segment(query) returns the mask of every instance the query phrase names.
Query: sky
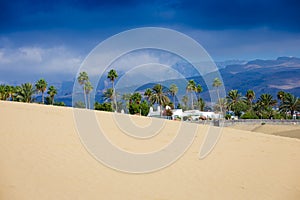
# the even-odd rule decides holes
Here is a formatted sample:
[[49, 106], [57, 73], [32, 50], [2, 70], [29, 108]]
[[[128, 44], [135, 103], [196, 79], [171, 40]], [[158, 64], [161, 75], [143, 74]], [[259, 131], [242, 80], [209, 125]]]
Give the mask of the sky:
[[0, 0], [0, 83], [13, 83], [31, 81], [40, 77], [44, 77], [52, 81], [67, 80], [72, 80], [82, 62], [92, 49], [102, 41], [120, 32], [135, 28], [148, 27], [160, 27], [173, 29], [189, 36], [201, 44], [210, 55], [214, 61], [220, 61], [236, 59], [240, 60], [263, 59], [275, 59], [280, 56], [293, 56], [300, 57], [300, 2], [296, 0], [229, 0], [225, 1], [207, 0], [155, 0], [147, 1], [131, 0], [127, 1], [119, 0], [96, 1], [92, 0], [9, 0]]

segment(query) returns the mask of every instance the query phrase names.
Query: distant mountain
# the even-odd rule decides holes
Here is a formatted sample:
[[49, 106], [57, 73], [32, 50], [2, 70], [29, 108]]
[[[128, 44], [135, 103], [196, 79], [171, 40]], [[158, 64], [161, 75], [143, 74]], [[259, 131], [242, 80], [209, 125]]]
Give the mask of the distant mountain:
[[[264, 93], [271, 93], [275, 99], [278, 91], [283, 90], [287, 92], [290, 92], [299, 97], [300, 97], [300, 58], [292, 57], [280, 57], [275, 60], [264, 60], [258, 59], [247, 62], [243, 61], [232, 61], [222, 62], [223, 64], [227, 63], [229, 65], [223, 66], [217, 63], [221, 75], [227, 92], [232, 89], [237, 89], [244, 95], [249, 88], [255, 91], [257, 97]], [[176, 63], [172, 68], [182, 72], [185, 77], [189, 77], [187, 80], [193, 79], [203, 87], [203, 91], [201, 95], [206, 101], [210, 101], [208, 90], [204, 80], [208, 76], [215, 77], [214, 72], [205, 75], [206, 77], [201, 77], [189, 63]], [[67, 105], [71, 105], [73, 85], [73, 81], [68, 81], [62, 83], [58, 89], [59, 92], [55, 101], [64, 101]], [[96, 100], [101, 102], [101, 94], [107, 82], [106, 77], [102, 77], [97, 88]], [[173, 79], [160, 82], [160, 83], [167, 86], [175, 82], [180, 87], [185, 88], [185, 80], [181, 79]], [[142, 86], [135, 87], [138, 91], [142, 91], [154, 85], [155, 83], [149, 83]], [[123, 88], [124, 92], [132, 90], [129, 88]], [[125, 73], [121, 73], [120, 78], [121, 76]]]
[[280, 57], [275, 60], [256, 60], [250, 61], [244, 64], [227, 65], [225, 68], [220, 70], [227, 92], [232, 89], [237, 89], [244, 94], [245, 94], [248, 89], [254, 90], [258, 96], [263, 93], [269, 93], [275, 96], [279, 90], [283, 90], [287, 92], [290, 92], [297, 96], [300, 96], [300, 58], [290, 57]]

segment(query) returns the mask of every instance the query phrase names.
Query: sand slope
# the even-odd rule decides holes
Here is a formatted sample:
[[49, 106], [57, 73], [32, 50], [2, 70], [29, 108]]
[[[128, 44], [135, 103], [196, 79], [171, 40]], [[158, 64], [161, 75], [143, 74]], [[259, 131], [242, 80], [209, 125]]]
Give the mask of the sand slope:
[[273, 135], [281, 136], [285, 137], [296, 138], [300, 139], [300, 125], [275, 125], [267, 124], [263, 125], [259, 124], [253, 125], [239, 124], [231, 127], [232, 128], [240, 130], [245, 130], [255, 132], [268, 134]]
[[[136, 175], [119, 172], [111, 169], [99, 163], [87, 152], [81, 143], [74, 124], [72, 109], [50, 106], [5, 102], [0, 101], [0, 199], [6, 200], [23, 199], [150, 199], [240, 199], [300, 199], [300, 140], [224, 128], [222, 136], [212, 153], [202, 161], [198, 159], [199, 148], [204, 138], [204, 134], [207, 130], [208, 126], [199, 126], [197, 137], [191, 147], [182, 158], [169, 167], [154, 173]], [[160, 135], [148, 141], [137, 140], [124, 135], [114, 127], [112, 118], [110, 113], [97, 112], [97, 117], [108, 126], [104, 128], [110, 130], [109, 138], [122, 148], [132, 150], [150, 151], [167, 143], [172, 139], [174, 130], [178, 127], [178, 122], [168, 121], [164, 130]], [[147, 118], [137, 118], [137, 123], [148, 123]]]

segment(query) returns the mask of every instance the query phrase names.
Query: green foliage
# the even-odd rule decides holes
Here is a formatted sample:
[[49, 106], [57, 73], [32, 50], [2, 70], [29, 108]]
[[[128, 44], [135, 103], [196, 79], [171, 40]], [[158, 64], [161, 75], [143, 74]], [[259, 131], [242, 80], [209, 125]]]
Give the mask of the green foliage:
[[135, 93], [131, 95], [129, 102], [129, 113], [132, 114], [141, 114], [143, 116], [147, 116], [149, 112], [150, 107], [149, 106], [148, 102], [145, 100], [141, 102], [142, 97], [140, 93]]
[[259, 117], [255, 114], [256, 113], [252, 111], [248, 111], [242, 115], [241, 118], [244, 119], [259, 119]]
[[59, 106], [66, 106], [64, 102], [56, 102], [52, 105]]
[[35, 90], [32, 84], [30, 83], [24, 83], [26, 84], [22, 84], [20, 88], [17, 92], [17, 97], [15, 97], [19, 100], [18, 101], [29, 103], [32, 102], [33, 98], [32, 97], [35, 92]]
[[225, 117], [226, 120], [230, 120], [231, 119], [231, 115], [230, 114], [226, 114]]
[[168, 97], [166, 96], [167, 92], [164, 91], [162, 85], [158, 84], [156, 84], [153, 88], [152, 93], [149, 100], [150, 100], [151, 104], [155, 104], [156, 103], [160, 105], [160, 106], [164, 105], [168, 105], [168, 104], [170, 101]]
[[111, 112], [113, 111], [111, 103], [109, 103], [105, 102], [101, 104], [101, 103], [96, 102], [94, 105], [95, 110], [106, 111]]
[[285, 93], [283, 99], [283, 100], [280, 105], [280, 107], [279, 107], [281, 112], [289, 112], [287, 111], [291, 112], [291, 116], [293, 116], [294, 112], [298, 110], [299, 112], [300, 110], [300, 99], [289, 93]]
[[49, 96], [49, 98], [46, 97], [46, 101], [50, 104], [54, 104], [54, 98], [57, 93], [57, 91], [55, 87], [54, 86], [50, 86], [48, 89], [47, 93]]
[[143, 116], [147, 116], [149, 112], [150, 107], [147, 101], [143, 100], [145, 101], [142, 101], [141, 105], [140, 103], [141, 115]]
[[242, 113], [248, 109], [248, 107], [244, 101], [243, 102], [242, 95], [237, 91], [239, 90], [230, 90], [227, 97], [226, 96], [228, 107], [228, 109], [232, 110], [235, 114], [236, 116], [240, 117]]

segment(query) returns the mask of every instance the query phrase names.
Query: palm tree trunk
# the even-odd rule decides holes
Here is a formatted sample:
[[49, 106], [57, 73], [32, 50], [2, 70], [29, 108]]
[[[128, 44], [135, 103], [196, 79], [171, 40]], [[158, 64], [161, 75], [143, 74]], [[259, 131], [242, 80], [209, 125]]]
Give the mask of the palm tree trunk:
[[42, 104], [44, 104], [44, 92], [42, 90]]
[[192, 111], [194, 106], [193, 105], [193, 95], [191, 91], [191, 109]]
[[176, 104], [175, 102], [176, 98], [175, 100], [175, 95], [173, 95], [174, 108], [175, 110], [176, 108]]
[[[219, 92], [218, 88], [217, 87], [217, 92], [218, 102], [221, 104], [220, 99]], [[222, 113], [224, 115], [222, 107], [222, 104], [220, 107], [221, 114]], [[220, 116], [219, 115], [219, 117], [220, 117]]]
[[88, 109], [90, 109], [90, 94], [91, 93], [87, 94], [88, 98]]
[[85, 104], [85, 108], [87, 108], [87, 100], [86, 96], [85, 85], [83, 85], [84, 97]]
[[114, 81], [112, 81], [113, 89], [113, 99], [115, 106], [115, 110], [117, 113], [117, 107], [116, 97], [115, 93], [116, 95], [114, 85]]

